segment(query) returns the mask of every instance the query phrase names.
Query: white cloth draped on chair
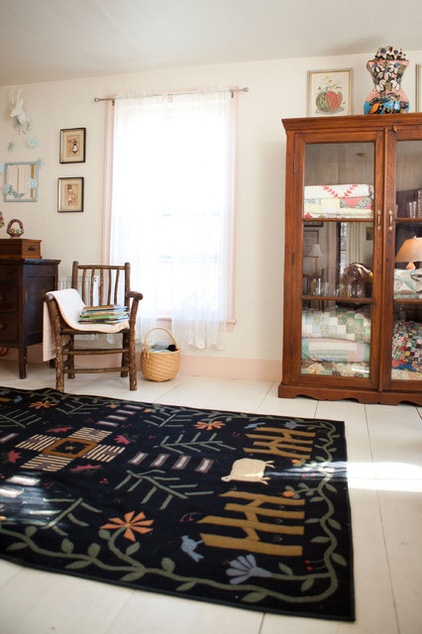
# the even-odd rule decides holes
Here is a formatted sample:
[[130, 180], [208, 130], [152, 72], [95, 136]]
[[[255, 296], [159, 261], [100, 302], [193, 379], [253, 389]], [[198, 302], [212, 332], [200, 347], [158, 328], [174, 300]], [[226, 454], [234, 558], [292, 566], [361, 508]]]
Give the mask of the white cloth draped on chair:
[[[87, 324], [79, 323], [79, 319], [81, 312], [85, 305], [76, 289], [71, 288], [50, 292], [55, 297], [61, 314], [63, 318], [70, 327], [85, 332], [100, 332], [106, 334], [115, 334], [129, 327], [129, 322], [125, 321], [115, 324]], [[55, 344], [47, 304], [43, 304], [43, 360], [47, 361], [55, 357]]]

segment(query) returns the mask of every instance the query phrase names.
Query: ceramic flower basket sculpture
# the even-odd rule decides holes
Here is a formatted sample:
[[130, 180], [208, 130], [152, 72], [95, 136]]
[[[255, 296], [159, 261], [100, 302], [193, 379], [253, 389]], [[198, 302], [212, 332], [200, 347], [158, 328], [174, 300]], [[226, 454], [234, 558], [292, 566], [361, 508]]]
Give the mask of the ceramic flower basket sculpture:
[[399, 49], [390, 46], [379, 48], [373, 59], [368, 61], [367, 68], [373, 78], [374, 88], [368, 96], [364, 105], [364, 114], [385, 114], [406, 113], [409, 109], [409, 102], [407, 97], [401, 88], [401, 82], [403, 74], [410, 62], [406, 58], [406, 54]]
[[[23, 235], [24, 231], [23, 224], [20, 220], [16, 219], [12, 219], [8, 224], [7, 226], [7, 230], [6, 230], [10, 237], [14, 239], [19, 238]], [[17, 224], [19, 226], [13, 226]]]

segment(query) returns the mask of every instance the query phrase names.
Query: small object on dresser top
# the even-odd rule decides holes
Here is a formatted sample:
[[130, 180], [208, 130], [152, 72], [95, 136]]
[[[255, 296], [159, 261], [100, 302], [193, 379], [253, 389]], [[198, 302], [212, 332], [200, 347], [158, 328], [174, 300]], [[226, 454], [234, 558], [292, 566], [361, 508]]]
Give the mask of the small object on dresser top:
[[[24, 230], [23, 223], [18, 219], [14, 219], [10, 220], [7, 226], [6, 232], [10, 235], [11, 238], [15, 239], [19, 238], [24, 234]], [[16, 223], [18, 226], [16, 227], [12, 226]]]
[[0, 239], [0, 259], [5, 259], [22, 260], [30, 258], [31, 259], [41, 259], [41, 240], [23, 239]]

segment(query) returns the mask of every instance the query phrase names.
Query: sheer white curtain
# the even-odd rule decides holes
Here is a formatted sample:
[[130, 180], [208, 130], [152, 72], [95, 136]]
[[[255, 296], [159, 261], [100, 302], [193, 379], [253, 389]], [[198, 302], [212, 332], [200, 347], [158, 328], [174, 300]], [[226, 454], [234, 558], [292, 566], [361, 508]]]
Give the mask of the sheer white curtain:
[[356, 262], [360, 263], [364, 262], [365, 257], [364, 252], [364, 248], [366, 237], [366, 223], [362, 223], [352, 222], [347, 225], [348, 230], [347, 241], [347, 253], [348, 263]]
[[141, 334], [164, 318], [170, 319], [173, 332], [180, 345], [200, 348], [223, 347], [229, 307], [234, 208], [235, 144], [235, 94], [227, 90], [216, 90], [211, 92], [163, 95], [138, 98], [120, 98], [115, 101], [113, 148], [110, 238], [110, 258], [112, 262], [130, 261], [132, 265], [132, 287], [140, 290], [145, 295], [141, 307]]

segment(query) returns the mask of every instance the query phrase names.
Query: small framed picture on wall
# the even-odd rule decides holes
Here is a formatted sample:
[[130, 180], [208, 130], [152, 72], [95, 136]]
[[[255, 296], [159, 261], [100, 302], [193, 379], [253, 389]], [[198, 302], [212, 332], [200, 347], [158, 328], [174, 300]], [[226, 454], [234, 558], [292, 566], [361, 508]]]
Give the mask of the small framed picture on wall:
[[77, 177], [75, 178], [58, 178], [58, 212], [82, 212], [84, 203], [84, 177]]
[[337, 116], [352, 114], [352, 69], [308, 71], [308, 117], [318, 117], [334, 115]]
[[62, 129], [60, 132], [60, 163], [81, 163], [86, 161], [86, 128], [74, 128], [72, 129]]

